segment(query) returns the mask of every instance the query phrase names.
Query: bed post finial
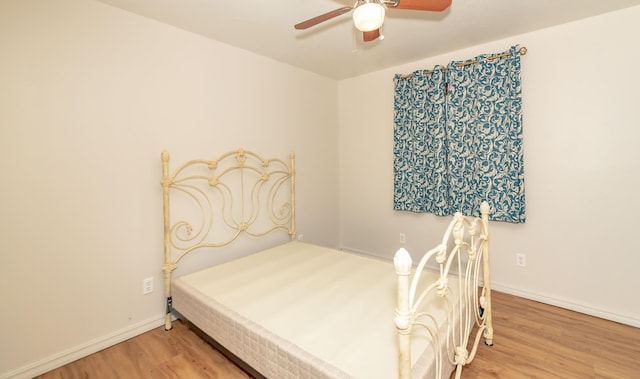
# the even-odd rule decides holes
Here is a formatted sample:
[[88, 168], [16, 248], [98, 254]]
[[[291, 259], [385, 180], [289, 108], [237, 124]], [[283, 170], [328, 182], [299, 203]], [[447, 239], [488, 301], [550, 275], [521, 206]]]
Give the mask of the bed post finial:
[[488, 203], [489, 202], [483, 201], [480, 206], [481, 214], [484, 217], [485, 216], [489, 217], [488, 216], [490, 212], [490, 207]]
[[400, 247], [397, 251], [394, 257], [394, 264], [396, 271], [397, 275], [409, 275], [411, 268], [412, 264], [412, 260], [410, 255], [406, 249]]

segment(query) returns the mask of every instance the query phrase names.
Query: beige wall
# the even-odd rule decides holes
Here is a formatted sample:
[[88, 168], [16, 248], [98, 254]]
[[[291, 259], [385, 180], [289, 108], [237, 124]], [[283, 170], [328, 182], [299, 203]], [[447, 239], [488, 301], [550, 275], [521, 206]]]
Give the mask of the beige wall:
[[[174, 162], [207, 157], [240, 147], [286, 159], [291, 149], [297, 153], [297, 196], [298, 228], [308, 241], [338, 246], [337, 133], [337, 82], [93, 1], [79, 0], [3, 0], [0, 4], [0, 199], [0, 284], [3, 308], [0, 318], [0, 378], [12, 374], [26, 377], [160, 324], [163, 311], [161, 271], [162, 257], [162, 206], [160, 181], [160, 151], [170, 150]], [[156, 291], [142, 296], [142, 279], [154, 276]]]
[[[634, 271], [640, 262], [634, 248], [633, 216], [640, 209], [636, 192], [639, 168], [637, 93], [640, 77], [630, 70], [639, 57], [634, 45], [639, 31], [640, 7], [447, 54], [353, 79], [337, 82], [92, 1], [80, 0], [5, 0], [0, 3], [0, 163], [2, 186], [0, 194], [0, 286], [3, 290], [3, 309], [0, 325], [0, 376], [28, 377], [161, 324], [163, 306], [160, 276], [162, 241], [159, 153], [167, 148], [176, 162], [243, 146], [270, 155], [297, 152], [298, 227], [308, 241], [391, 257], [398, 246], [398, 234], [404, 232], [414, 257], [440, 237], [447, 218], [392, 212], [392, 75], [485, 53], [502, 51], [518, 43], [530, 48], [523, 60], [523, 83], [528, 222], [523, 225], [495, 224], [493, 238], [494, 284], [498, 289], [639, 325], [640, 305], [631, 292], [640, 285]], [[143, 277], [154, 276], [156, 292], [141, 296]], [[515, 253], [527, 254], [527, 268], [515, 267]], [[216, 259], [197, 257], [196, 266]]]
[[[492, 263], [494, 288], [634, 325], [640, 326], [640, 304], [636, 290], [640, 285], [637, 269], [640, 265], [634, 221], [640, 210], [640, 199], [637, 194], [640, 187], [640, 118], [638, 114], [640, 75], [633, 65], [640, 59], [636, 36], [640, 35], [640, 6], [634, 8], [503, 40], [342, 81], [339, 86], [340, 103], [350, 105], [340, 108], [340, 158], [341, 246], [390, 258], [399, 246], [399, 233], [406, 233], [407, 247], [415, 258], [437, 243], [449, 218], [439, 218], [433, 215], [393, 212], [393, 174], [393, 75], [473, 57], [480, 54], [501, 52], [516, 44], [528, 47], [529, 52], [522, 60], [527, 223], [521, 225], [493, 223]], [[526, 254], [526, 268], [515, 267], [516, 253]]]

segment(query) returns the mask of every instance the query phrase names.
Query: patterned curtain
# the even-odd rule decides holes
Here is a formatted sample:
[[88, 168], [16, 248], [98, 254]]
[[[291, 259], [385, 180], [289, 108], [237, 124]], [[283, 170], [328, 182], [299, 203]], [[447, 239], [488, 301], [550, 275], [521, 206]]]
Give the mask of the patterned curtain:
[[[394, 106], [395, 110], [394, 117], [395, 121], [394, 142], [395, 160], [394, 164], [395, 200], [395, 209], [417, 212], [427, 212], [442, 214], [448, 206], [441, 198], [434, 195], [440, 192], [448, 192], [448, 174], [439, 162], [447, 161], [445, 145], [446, 106], [445, 91], [445, 71], [438, 67], [431, 73], [416, 72], [411, 77], [396, 81]], [[436, 200], [435, 202], [426, 202], [427, 197]]]
[[493, 56], [483, 55], [465, 62], [452, 62], [445, 68], [437, 67], [432, 71], [417, 71], [406, 77], [395, 75], [394, 115], [394, 209], [447, 215], [460, 211], [465, 215], [478, 216], [481, 202], [487, 200], [492, 208], [491, 219], [512, 222], [525, 222], [520, 65], [520, 49], [515, 45], [507, 52]]

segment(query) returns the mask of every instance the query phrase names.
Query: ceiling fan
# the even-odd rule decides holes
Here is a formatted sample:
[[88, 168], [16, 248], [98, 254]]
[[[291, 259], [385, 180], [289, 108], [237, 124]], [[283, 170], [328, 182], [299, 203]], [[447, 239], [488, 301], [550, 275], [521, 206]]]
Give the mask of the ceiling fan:
[[452, 0], [356, 0], [353, 6], [345, 6], [312, 18], [294, 25], [294, 29], [303, 30], [309, 28], [336, 17], [347, 13], [353, 10], [353, 18], [355, 27], [359, 30], [363, 32], [363, 38], [364, 42], [370, 42], [380, 37], [380, 28], [384, 22], [385, 8], [440, 12], [448, 8], [451, 4]]

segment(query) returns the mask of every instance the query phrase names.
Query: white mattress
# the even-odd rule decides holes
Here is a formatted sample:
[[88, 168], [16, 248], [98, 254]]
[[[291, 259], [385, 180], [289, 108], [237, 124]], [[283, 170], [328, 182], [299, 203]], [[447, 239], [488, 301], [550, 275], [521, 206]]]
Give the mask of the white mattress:
[[[392, 263], [304, 243], [293, 241], [277, 247], [175, 279], [172, 288], [173, 305], [178, 312], [248, 364], [269, 378], [285, 379], [290, 378], [396, 378], [398, 374], [398, 359], [397, 336], [393, 321], [396, 304], [397, 278]], [[412, 361], [414, 378], [434, 377], [433, 353], [430, 340], [423, 331], [421, 338], [413, 333]], [[447, 316], [443, 307], [433, 303], [428, 311], [443, 321]], [[452, 368], [445, 353], [443, 357], [444, 373], [450, 373]]]

